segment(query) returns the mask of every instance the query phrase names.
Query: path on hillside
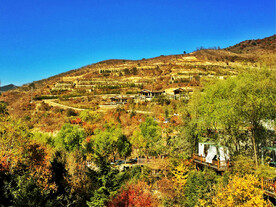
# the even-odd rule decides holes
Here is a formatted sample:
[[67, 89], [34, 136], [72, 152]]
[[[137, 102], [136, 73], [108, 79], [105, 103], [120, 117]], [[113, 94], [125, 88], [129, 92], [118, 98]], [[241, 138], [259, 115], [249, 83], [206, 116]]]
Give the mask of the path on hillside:
[[69, 106], [54, 102], [55, 101], [58, 99], [44, 99], [41, 101], [43, 101], [48, 104], [52, 106], [61, 107], [59, 108], [67, 109], [71, 109], [79, 111], [86, 110], [84, 109], [78, 108]]
[[126, 111], [130, 113], [131, 112], [143, 114], [152, 114], [153, 112], [148, 111], [134, 110], [128, 110]]
[[[79, 111], [88, 110], [86, 109], [78, 108], [69, 106], [55, 102], [58, 99], [45, 99], [41, 100], [43, 101], [51, 106], [54, 106], [59, 107], [65, 109], [71, 109]], [[99, 105], [100, 108], [97, 111], [105, 112], [103, 111], [110, 109], [114, 109], [118, 106], [116, 105]], [[152, 114], [153, 112], [148, 111], [134, 110], [133, 112], [137, 113], [144, 114]], [[131, 110], [127, 110], [128, 113], [132, 112], [132, 111]]]

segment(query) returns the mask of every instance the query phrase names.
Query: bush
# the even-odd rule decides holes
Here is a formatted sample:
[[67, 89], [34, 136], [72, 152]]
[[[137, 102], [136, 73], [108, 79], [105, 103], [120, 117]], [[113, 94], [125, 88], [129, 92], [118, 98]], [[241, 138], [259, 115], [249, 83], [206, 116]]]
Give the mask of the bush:
[[6, 102], [0, 101], [0, 114], [8, 114], [7, 106], [8, 104]]
[[67, 117], [76, 116], [77, 116], [77, 112], [75, 110], [71, 109], [67, 109], [66, 112]]
[[117, 197], [113, 198], [108, 204], [108, 206], [112, 207], [129, 206], [140, 206], [147, 207], [154, 206], [158, 206], [157, 198], [152, 194], [150, 190], [150, 186], [145, 183], [145, 182], [140, 181], [136, 184], [130, 184], [125, 187], [126, 188], [121, 188], [120, 192]]
[[215, 185], [217, 182], [217, 176], [214, 171], [210, 170], [206, 170], [202, 172], [200, 171], [191, 171], [188, 177], [186, 184], [184, 188], [184, 193], [186, 198], [185, 201], [185, 206], [193, 206], [197, 205], [199, 206], [201, 200], [209, 201], [213, 194], [215, 194]]
[[154, 97], [154, 102], [155, 100], [158, 104], [165, 105], [169, 105], [171, 101], [170, 102], [170, 98], [169, 100], [165, 95], [161, 95], [159, 96], [155, 98]]
[[101, 120], [102, 115], [99, 113], [97, 113], [93, 111], [87, 110], [83, 110], [85, 111], [81, 111], [79, 117], [80, 115], [81, 120], [85, 122], [88, 122], [95, 123]]
[[49, 111], [52, 107], [48, 104], [43, 101], [42, 103], [41, 101], [41, 104], [39, 108], [40, 111]]

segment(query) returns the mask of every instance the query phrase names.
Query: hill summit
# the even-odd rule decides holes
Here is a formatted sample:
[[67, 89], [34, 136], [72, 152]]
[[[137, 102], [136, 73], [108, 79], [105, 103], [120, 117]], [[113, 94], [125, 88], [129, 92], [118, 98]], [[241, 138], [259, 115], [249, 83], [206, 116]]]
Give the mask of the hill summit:
[[0, 86], [0, 91], [3, 92], [8, 91], [19, 87], [13, 84], [9, 84], [1, 87]]
[[233, 46], [226, 48], [227, 51], [230, 51], [236, 53], [276, 53], [276, 35], [274, 35], [263, 39], [249, 40], [243, 41]]

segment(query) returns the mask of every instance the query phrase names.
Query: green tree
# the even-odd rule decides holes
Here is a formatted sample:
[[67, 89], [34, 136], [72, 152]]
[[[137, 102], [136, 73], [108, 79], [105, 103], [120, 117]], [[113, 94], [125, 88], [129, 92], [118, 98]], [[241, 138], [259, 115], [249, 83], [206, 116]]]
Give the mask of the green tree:
[[106, 205], [110, 198], [111, 197], [113, 197], [120, 186], [120, 178], [118, 175], [118, 170], [116, 170], [109, 167], [111, 166], [104, 164], [106, 165], [101, 165], [97, 180], [98, 188], [93, 192], [93, 196], [90, 199], [90, 201], [87, 201], [87, 205], [92, 207], [97, 206], [101, 207]]
[[[224, 141], [228, 142], [228, 145], [235, 145], [237, 150], [239, 149], [241, 141], [247, 137], [242, 136], [241, 129], [248, 129], [250, 132], [250, 137], [256, 165], [258, 165], [258, 161], [257, 157], [259, 144], [264, 143], [267, 137], [262, 136], [265, 134], [259, 132], [264, 131], [263, 122], [270, 120], [275, 120], [276, 112], [276, 76], [275, 72], [264, 70], [250, 70], [235, 77], [231, 77], [226, 80], [219, 81], [205, 90], [200, 105], [200, 109], [201, 115], [211, 129], [215, 130], [222, 129], [228, 135], [229, 139], [224, 136], [224, 140], [216, 140], [219, 141]], [[212, 137], [216, 139], [217, 137]]]
[[131, 143], [134, 149], [137, 150], [138, 157], [139, 156], [145, 155], [146, 144], [146, 140], [145, 139], [141, 133], [141, 130], [140, 129], [136, 129], [133, 133], [133, 134], [130, 138]]
[[185, 206], [199, 206], [201, 200], [209, 201], [210, 203], [210, 197], [216, 193], [215, 190], [215, 185], [217, 182], [217, 177], [216, 173], [212, 170], [207, 170], [203, 171], [192, 171], [190, 172], [185, 185], [184, 188], [185, 202], [184, 200]]
[[143, 136], [144, 140], [142, 140], [146, 143], [142, 143], [140, 144], [144, 145], [146, 155], [156, 155], [160, 154], [163, 146], [162, 143], [162, 130], [160, 126], [158, 126], [158, 123], [151, 117], [147, 117], [146, 121], [140, 124], [140, 128], [142, 136]]
[[117, 148], [118, 146], [118, 152], [120, 156], [126, 159], [126, 157], [130, 156], [132, 151], [132, 146], [130, 142], [125, 135], [121, 135], [118, 139]]
[[121, 128], [114, 126], [109, 126], [103, 131], [98, 130], [94, 133], [96, 133], [93, 137], [93, 145], [94, 155], [96, 159], [97, 160], [101, 159], [110, 160], [112, 157], [114, 162], [118, 153], [118, 140], [120, 136], [123, 136]]
[[55, 140], [55, 144], [58, 148], [62, 148], [68, 151], [72, 151], [76, 149], [80, 148], [82, 142], [86, 136], [85, 137], [85, 133], [83, 129], [79, 128], [79, 126], [74, 126], [70, 124], [66, 123], [68, 124], [64, 124], [62, 128], [57, 135]]
[[83, 110], [85, 111], [81, 111], [79, 117], [80, 115], [81, 120], [86, 122], [88, 121], [92, 123], [96, 123], [100, 121], [102, 117], [102, 114], [100, 113], [88, 110]]
[[[183, 126], [180, 131], [179, 137], [176, 143], [177, 146], [182, 147], [179, 149], [185, 150], [186, 154], [189, 155], [193, 154], [196, 150], [198, 146], [198, 142], [203, 140], [202, 134], [202, 130], [206, 128], [203, 120], [199, 113], [200, 102], [201, 98], [201, 94], [199, 91], [195, 91], [191, 99], [186, 106], [182, 107], [183, 121]], [[179, 150], [175, 150], [176, 153]]]
[[32, 135], [29, 130], [27, 126], [20, 120], [13, 120], [12, 118], [8, 117], [1, 117], [0, 115], [0, 158], [1, 156], [0, 163], [0, 168], [1, 166], [5, 168], [7, 168], [11, 173], [15, 170], [19, 170], [18, 167], [19, 163], [23, 162], [24, 158], [23, 156], [24, 156], [23, 152], [26, 147], [30, 142], [30, 137], [32, 137]]

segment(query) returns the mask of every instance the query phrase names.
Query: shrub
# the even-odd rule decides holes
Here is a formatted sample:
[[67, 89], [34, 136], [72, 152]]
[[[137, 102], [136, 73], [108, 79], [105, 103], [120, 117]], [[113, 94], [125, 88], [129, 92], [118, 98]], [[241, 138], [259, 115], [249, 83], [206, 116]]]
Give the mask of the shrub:
[[146, 182], [139, 181], [138, 183], [134, 184], [128, 184], [125, 188], [121, 188], [120, 193], [108, 203], [108, 206], [111, 207], [132, 206], [141, 206], [145, 207], [158, 206], [157, 198], [152, 194], [150, 190], [150, 186], [145, 183]]
[[66, 112], [67, 117], [74, 116], [78, 115], [77, 114], [77, 112], [75, 110], [71, 109], [67, 109]]
[[186, 184], [184, 188], [184, 193], [186, 197], [185, 202], [185, 206], [192, 206], [199, 205], [201, 200], [209, 201], [211, 196], [211, 195], [215, 194], [215, 185], [217, 182], [217, 176], [214, 171], [209, 170], [207, 171], [207, 170], [202, 172], [200, 171], [191, 171], [188, 176]]
[[0, 101], [0, 114], [8, 114], [7, 106], [8, 104], [6, 102]]

